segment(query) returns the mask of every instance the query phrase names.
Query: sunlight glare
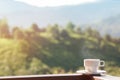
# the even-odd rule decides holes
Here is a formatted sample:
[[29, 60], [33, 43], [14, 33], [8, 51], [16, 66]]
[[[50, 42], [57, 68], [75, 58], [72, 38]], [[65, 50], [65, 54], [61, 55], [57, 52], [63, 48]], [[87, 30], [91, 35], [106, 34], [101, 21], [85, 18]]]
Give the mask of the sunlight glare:
[[26, 3], [33, 6], [42, 7], [55, 7], [60, 6], [71, 5], [75, 5], [87, 3], [91, 3], [99, 1], [100, 0], [15, 0], [17, 1]]

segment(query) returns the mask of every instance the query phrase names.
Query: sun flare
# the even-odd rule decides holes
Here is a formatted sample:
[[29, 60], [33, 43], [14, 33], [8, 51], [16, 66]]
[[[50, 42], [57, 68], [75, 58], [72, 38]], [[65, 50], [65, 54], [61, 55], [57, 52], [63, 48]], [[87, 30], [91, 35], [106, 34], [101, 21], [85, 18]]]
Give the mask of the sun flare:
[[87, 3], [91, 3], [99, 1], [100, 0], [15, 0], [17, 1], [26, 3], [33, 6], [42, 7], [54, 7], [59, 6], [72, 5], [82, 4]]

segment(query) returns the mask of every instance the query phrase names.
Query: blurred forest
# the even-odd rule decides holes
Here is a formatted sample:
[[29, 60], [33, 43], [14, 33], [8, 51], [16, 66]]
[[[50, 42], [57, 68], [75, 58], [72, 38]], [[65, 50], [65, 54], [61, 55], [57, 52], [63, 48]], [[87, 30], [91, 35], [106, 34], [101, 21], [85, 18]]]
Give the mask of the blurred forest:
[[107, 34], [103, 36], [98, 32], [100, 31], [95, 30], [90, 27], [87, 27], [87, 28], [83, 30], [80, 26], [77, 26], [71, 22], [68, 22], [64, 27], [57, 24], [51, 25], [46, 26], [48, 27], [41, 28], [35, 23], [31, 24], [27, 29], [24, 29], [18, 26], [15, 26], [12, 28], [9, 26], [7, 20], [3, 19], [1, 20], [0, 21], [0, 76], [19, 75], [23, 75], [44, 74], [49, 74], [70, 73], [74, 73], [77, 71], [75, 70], [83, 69], [83, 59], [86, 58], [98, 58], [104, 60], [106, 63], [105, 70], [106, 70], [108, 74], [120, 76], [119, 71], [120, 73], [120, 38], [116, 37], [112, 37], [111, 35]]

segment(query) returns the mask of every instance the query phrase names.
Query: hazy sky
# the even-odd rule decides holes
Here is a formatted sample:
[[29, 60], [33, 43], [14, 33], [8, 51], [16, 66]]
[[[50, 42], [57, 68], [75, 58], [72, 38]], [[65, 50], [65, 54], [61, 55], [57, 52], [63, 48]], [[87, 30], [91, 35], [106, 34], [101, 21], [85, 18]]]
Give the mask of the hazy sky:
[[15, 0], [17, 1], [26, 3], [33, 6], [42, 7], [52, 7], [61, 6], [72, 5], [76, 5], [80, 4], [91, 3], [98, 2], [101, 0]]
[[[22, 26], [26, 27], [33, 23], [36, 23], [41, 26], [39, 27], [45, 26], [48, 24], [53, 24], [58, 23], [56, 24], [64, 25], [68, 22], [71, 21], [75, 24], [77, 25], [82, 24], [90, 23], [102, 20], [112, 16], [116, 16], [116, 15], [120, 14], [120, 0], [0, 0], [0, 19], [5, 18], [3, 17], [7, 18], [8, 22], [9, 22], [10, 26], [14, 26], [19, 25], [17, 26]], [[42, 7], [52, 7], [50, 8], [40, 8]], [[56, 7], [58, 6], [64, 6], [62, 7]], [[68, 5], [70, 6], [67, 6]]]

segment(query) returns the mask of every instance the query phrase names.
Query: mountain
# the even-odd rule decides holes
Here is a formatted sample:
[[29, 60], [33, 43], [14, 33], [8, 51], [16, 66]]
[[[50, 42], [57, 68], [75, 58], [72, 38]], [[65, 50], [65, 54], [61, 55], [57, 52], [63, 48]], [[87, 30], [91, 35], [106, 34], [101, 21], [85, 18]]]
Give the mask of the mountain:
[[33, 6], [20, 2], [18, 2], [14, 0], [0, 0], [0, 18], [6, 17], [7, 18], [10, 25], [13, 26], [18, 25], [23, 27], [27, 27], [33, 23], [33, 22], [37, 23], [40, 27], [45, 26], [48, 24], [52, 24], [57, 23], [61, 25], [65, 25], [67, 22], [71, 21], [77, 25], [86, 24], [98, 21], [111, 16], [119, 14], [120, 12], [119, 7], [120, 9], [120, 1], [118, 0], [106, 0], [94, 3], [90, 3], [79, 5], [69, 6], [51, 7], [43, 7], [41, 8]]
[[119, 15], [113, 16], [102, 20], [96, 23], [91, 25], [91, 27], [99, 31], [100, 31], [100, 32], [102, 35], [107, 34], [109, 34], [114, 37], [120, 37], [120, 13]]

